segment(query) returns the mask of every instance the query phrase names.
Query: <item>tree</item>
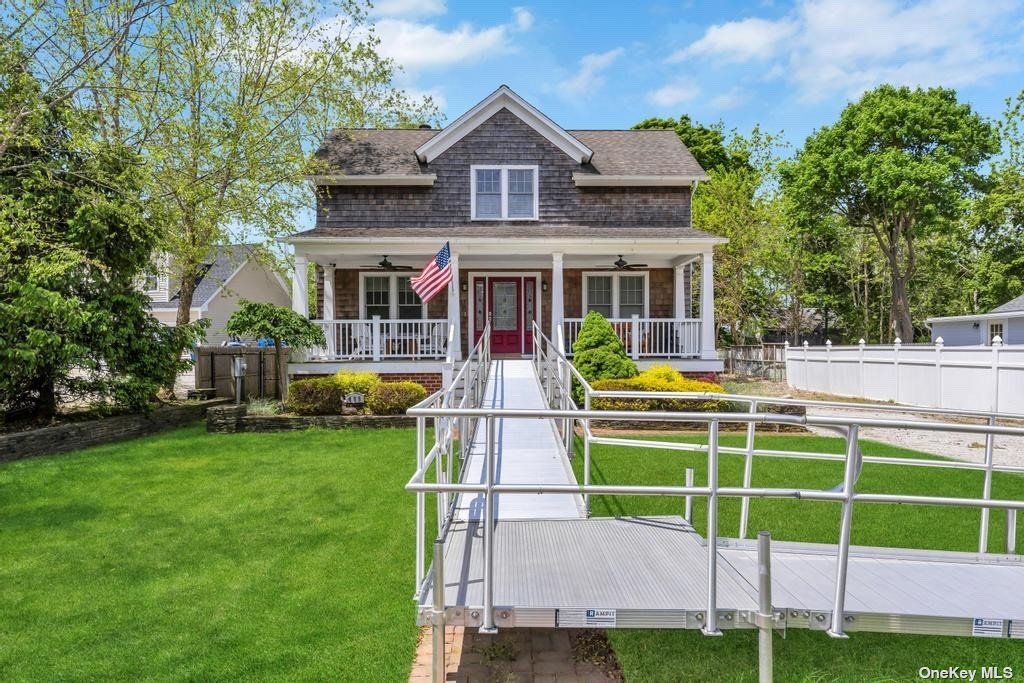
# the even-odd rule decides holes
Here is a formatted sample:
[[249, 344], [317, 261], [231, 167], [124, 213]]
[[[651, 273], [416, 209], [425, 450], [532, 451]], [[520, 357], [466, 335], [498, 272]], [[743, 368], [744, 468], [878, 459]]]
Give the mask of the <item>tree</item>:
[[633, 129], [660, 129], [673, 130], [687, 147], [701, 166], [707, 171], [718, 169], [732, 169], [748, 166], [748, 158], [741, 149], [727, 146], [722, 124], [719, 122], [709, 127], [693, 121], [689, 116], [684, 114], [677, 120], [654, 117], [646, 119], [633, 126]]
[[0, 80], [0, 121], [30, 111], [0, 157], [0, 290], [0, 406], [6, 416], [20, 415], [43, 419], [53, 417], [61, 401], [86, 399], [97, 406], [146, 407], [160, 385], [173, 382], [175, 375], [187, 365], [171, 352], [191, 342], [200, 327], [165, 328], [147, 313], [147, 300], [134, 286], [151, 254], [159, 234], [142, 200], [141, 189], [146, 186], [145, 170], [135, 153], [116, 145], [78, 147], [88, 120], [59, 93], [48, 93], [21, 66], [20, 45], [0, 45], [0, 61], [11, 67]]
[[958, 102], [955, 91], [943, 88], [918, 89], [882, 85], [847, 106], [836, 123], [814, 132], [793, 161], [782, 166], [782, 179], [800, 221], [811, 226], [829, 214], [837, 214], [852, 228], [870, 233], [884, 258], [891, 290], [889, 307], [894, 335], [910, 342], [915, 337], [909, 288], [918, 270], [918, 243], [927, 236], [948, 230], [964, 215], [965, 203], [980, 187], [979, 165], [999, 150], [994, 128], [967, 105]]
[[[148, 201], [163, 230], [161, 247], [172, 255], [173, 279], [179, 282], [177, 324], [188, 323], [195, 288], [205, 259], [214, 246], [228, 242], [263, 240], [270, 243], [294, 231], [295, 213], [312, 205], [305, 177], [319, 168], [310, 153], [331, 128], [415, 124], [437, 118], [431, 101], [415, 102], [390, 85], [395, 65], [376, 54], [377, 41], [367, 23], [364, 2], [337, 0], [326, 7], [317, 0], [224, 2], [217, 0], [174, 2], [62, 0], [42, 13], [32, 1], [20, 3], [5, 17], [9, 35], [27, 35], [40, 42], [32, 46], [32, 55], [67, 54], [82, 76], [76, 101], [93, 110], [98, 137], [105, 142], [130, 145], [142, 155], [151, 172]], [[145, 18], [125, 28], [124, 14], [128, 9]], [[35, 61], [30, 66], [38, 72], [47, 72], [47, 64]]]
[[694, 195], [692, 209], [694, 227], [726, 238], [730, 241], [716, 250], [714, 279], [716, 319], [728, 327], [731, 343], [740, 343], [744, 337], [753, 336], [774, 323], [782, 303], [777, 246], [784, 241], [784, 223], [774, 177], [776, 163], [776, 138], [756, 129], [747, 137], [734, 133], [726, 149], [727, 156], [734, 159], [745, 159], [744, 163], [716, 167], [709, 171], [710, 178]]
[[295, 348], [306, 348], [316, 346], [323, 346], [326, 342], [323, 330], [303, 316], [286, 307], [276, 305], [271, 303], [242, 300], [225, 325], [225, 329], [228, 334], [256, 338], [268, 338], [274, 341], [276, 364], [278, 371], [278, 397], [285, 401], [287, 397], [287, 369], [284, 357], [283, 343]]

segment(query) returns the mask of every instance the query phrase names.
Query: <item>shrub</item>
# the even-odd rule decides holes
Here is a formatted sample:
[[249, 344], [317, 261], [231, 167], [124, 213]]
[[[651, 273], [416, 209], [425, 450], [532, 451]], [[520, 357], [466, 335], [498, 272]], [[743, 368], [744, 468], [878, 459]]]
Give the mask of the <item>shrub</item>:
[[359, 372], [347, 370], [341, 370], [333, 376], [333, 380], [341, 387], [343, 394], [356, 393], [368, 395], [372, 389], [381, 383], [381, 379], [376, 373], [370, 372]]
[[[724, 393], [724, 389], [718, 384], [684, 377], [680, 372], [668, 365], [654, 366], [634, 377], [621, 379], [608, 379], [598, 380], [593, 383], [594, 390], [621, 391], [676, 392], [691, 392]], [[646, 399], [602, 398], [593, 400], [593, 408], [601, 410], [631, 410], [654, 411], [699, 412], [715, 412], [723, 409], [723, 402], [711, 399]]]
[[272, 416], [278, 414], [281, 406], [280, 402], [274, 399], [262, 398], [254, 398], [249, 401], [247, 408], [247, 414], [259, 416]]
[[403, 415], [408, 408], [418, 403], [427, 397], [427, 390], [419, 384], [411, 381], [402, 381], [398, 382], [382, 382], [373, 387], [367, 395], [367, 406], [373, 415]]
[[602, 348], [607, 348], [615, 352], [620, 353], [625, 357], [626, 353], [624, 345], [610, 322], [599, 313], [592, 311], [587, 314], [582, 324], [573, 348], [574, 355], [587, 351]]
[[343, 390], [333, 377], [322, 377], [294, 381], [290, 386], [287, 405], [289, 410], [300, 415], [333, 415], [342, 414], [344, 394]]

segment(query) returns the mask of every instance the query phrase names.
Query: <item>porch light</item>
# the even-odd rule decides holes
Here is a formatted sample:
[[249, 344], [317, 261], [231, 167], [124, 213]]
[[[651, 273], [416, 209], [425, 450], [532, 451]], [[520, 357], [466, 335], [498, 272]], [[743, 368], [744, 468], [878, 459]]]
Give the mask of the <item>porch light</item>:
[[461, 284], [461, 291], [464, 292], [468, 292], [468, 283], [464, 280]]
[[547, 292], [548, 290], [548, 282], [546, 281], [542, 281], [542, 290], [543, 292]]

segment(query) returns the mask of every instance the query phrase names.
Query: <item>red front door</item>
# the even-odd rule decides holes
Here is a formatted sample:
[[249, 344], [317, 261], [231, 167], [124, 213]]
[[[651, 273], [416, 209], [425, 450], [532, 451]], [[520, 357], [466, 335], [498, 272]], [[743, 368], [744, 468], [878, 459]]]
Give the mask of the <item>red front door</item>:
[[488, 278], [488, 286], [489, 310], [491, 314], [491, 352], [496, 353], [520, 353], [523, 349], [522, 278]]

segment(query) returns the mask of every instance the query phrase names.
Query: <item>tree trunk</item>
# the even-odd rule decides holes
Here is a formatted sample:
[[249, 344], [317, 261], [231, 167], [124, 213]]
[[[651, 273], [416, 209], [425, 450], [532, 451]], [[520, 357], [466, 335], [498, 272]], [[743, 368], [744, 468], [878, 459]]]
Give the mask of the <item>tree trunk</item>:
[[[197, 277], [197, 267], [191, 264], [181, 266], [180, 271], [179, 300], [176, 315], [176, 326], [182, 326], [191, 323], [191, 306], [193, 301]], [[174, 381], [168, 386], [163, 387], [160, 392], [161, 398], [174, 399]], [[177, 359], [186, 349], [171, 349]]]
[[892, 280], [891, 318], [896, 336], [904, 343], [912, 343], [914, 339], [914, 332], [907, 289], [907, 278], [894, 270]]

